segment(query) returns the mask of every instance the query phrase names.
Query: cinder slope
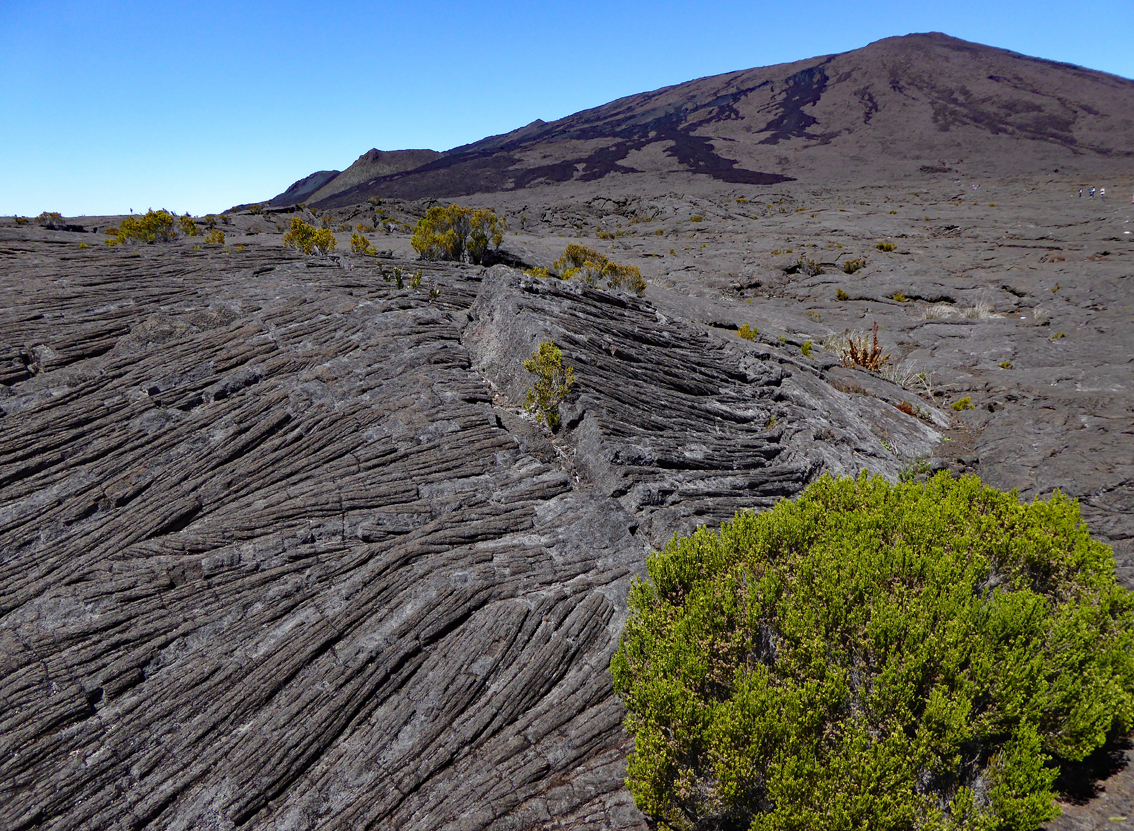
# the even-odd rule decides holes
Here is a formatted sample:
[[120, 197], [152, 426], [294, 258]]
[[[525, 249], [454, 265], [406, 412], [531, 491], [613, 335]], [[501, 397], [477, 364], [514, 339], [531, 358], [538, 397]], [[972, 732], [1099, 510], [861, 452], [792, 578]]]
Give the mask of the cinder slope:
[[372, 195], [409, 198], [454, 196], [512, 190], [549, 183], [611, 181], [608, 177], [706, 176], [725, 183], [768, 185], [794, 178], [826, 182], [877, 181], [935, 172], [946, 173], [962, 162], [967, 172], [1002, 175], [1060, 168], [1088, 172], [1134, 161], [1128, 138], [1134, 130], [1134, 81], [1074, 66], [1038, 59], [933, 33], [888, 38], [851, 52], [705, 78], [621, 99], [547, 124], [540, 123], [456, 149], [414, 170], [364, 181], [317, 200], [322, 208], [356, 203]]
[[285, 191], [269, 200], [268, 204], [274, 207], [297, 205], [301, 202], [318, 202], [326, 200], [368, 181], [417, 168], [442, 156], [439, 152], [427, 149], [415, 150], [381, 151], [375, 148], [364, 153], [345, 171], [322, 171], [296, 182]]

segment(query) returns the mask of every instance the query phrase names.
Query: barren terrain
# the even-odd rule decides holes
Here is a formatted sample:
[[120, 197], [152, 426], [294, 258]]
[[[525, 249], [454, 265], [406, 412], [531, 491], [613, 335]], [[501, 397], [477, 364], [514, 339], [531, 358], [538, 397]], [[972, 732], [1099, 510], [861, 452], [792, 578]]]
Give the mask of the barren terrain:
[[[1060, 490], [1078, 499], [1090, 532], [1113, 547], [1120, 582], [1134, 589], [1134, 167], [1110, 142], [1126, 116], [1076, 110], [1054, 134], [1013, 102], [976, 106], [984, 82], [970, 86], [965, 121], [937, 76], [914, 65], [853, 118], [875, 124], [903, 99], [922, 140], [966, 141], [964, 157], [871, 146], [862, 132], [822, 137], [839, 107], [797, 97], [811, 67], [826, 66], [828, 90], [861, 88], [860, 63], [894, 68], [909, 52], [886, 40], [872, 52], [805, 61], [771, 75], [797, 79], [754, 110], [781, 122], [782, 144], [752, 142], [788, 159], [770, 172], [689, 125], [744, 126], [721, 113], [764, 88], [756, 70], [737, 100], [717, 100], [719, 78], [698, 81], [718, 117], [670, 124], [674, 134], [630, 147], [625, 134], [646, 111], [619, 101], [581, 120], [610, 134], [559, 136], [565, 124], [537, 125], [371, 183], [390, 190], [347, 198], [321, 173], [293, 192], [336, 191], [320, 207], [256, 206], [215, 218], [222, 245], [195, 236], [153, 245], [106, 247], [104, 232], [122, 217], [73, 217], [54, 223], [0, 218], [0, 826], [16, 829], [145, 828], [647, 829], [622, 783], [629, 743], [607, 669], [626, 616], [626, 592], [649, 552], [677, 534], [791, 497], [823, 472], [908, 478], [947, 468], [1032, 499]], [[430, 205], [457, 195], [462, 205], [496, 208], [510, 228], [493, 267], [419, 261], [409, 231]], [[1134, 776], [1129, 742], [1120, 738], [1062, 780], [1064, 814], [1050, 829], [1131, 828]], [[643, 297], [522, 273], [549, 264], [573, 241], [640, 268], [648, 285]], [[578, 379], [554, 434], [521, 408], [529, 381], [521, 362], [551, 338]], [[1064, 80], [1025, 91], [1038, 100], [1070, 78], [1125, 108], [1134, 83], [1012, 56]], [[334, 229], [339, 244], [331, 256], [303, 255], [281, 244], [293, 216]], [[887, 360], [879, 374], [842, 365], [845, 341], [875, 326]], [[575, 172], [494, 191], [479, 177], [517, 162]], [[941, 56], [972, 55], [964, 43], [929, 35]], [[364, 232], [379, 255], [350, 254], [351, 232]], [[592, 180], [577, 165], [577, 150], [608, 166]], [[923, 129], [922, 105], [952, 126]], [[457, 183], [456, 191], [408, 193], [429, 183]], [[660, 119], [674, 101], [652, 93]], [[996, 118], [1018, 117], [1011, 136]]]

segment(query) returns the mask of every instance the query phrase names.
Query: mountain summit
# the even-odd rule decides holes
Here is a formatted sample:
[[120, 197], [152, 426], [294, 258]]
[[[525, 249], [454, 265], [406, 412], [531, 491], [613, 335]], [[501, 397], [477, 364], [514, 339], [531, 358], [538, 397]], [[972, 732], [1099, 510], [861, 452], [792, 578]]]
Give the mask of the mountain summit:
[[374, 196], [410, 198], [447, 197], [512, 190], [551, 183], [592, 182], [614, 176], [707, 177], [727, 183], [761, 185], [793, 180], [883, 181], [901, 177], [946, 174], [961, 165], [967, 174], [1008, 175], [1061, 168], [1086, 172], [1134, 162], [1128, 139], [1134, 127], [1134, 81], [1068, 64], [1053, 62], [932, 33], [888, 38], [850, 52], [704, 78], [628, 97], [551, 122], [537, 121], [518, 130], [459, 147], [410, 170], [362, 178], [313, 200], [322, 207], [343, 206]]

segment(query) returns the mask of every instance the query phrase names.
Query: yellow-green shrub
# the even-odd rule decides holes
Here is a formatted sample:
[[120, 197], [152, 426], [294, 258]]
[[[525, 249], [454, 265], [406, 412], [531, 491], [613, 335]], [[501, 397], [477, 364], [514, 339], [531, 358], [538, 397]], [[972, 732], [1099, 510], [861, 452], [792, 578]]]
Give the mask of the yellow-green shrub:
[[492, 211], [467, 209], [455, 204], [446, 207], [436, 206], [429, 208], [425, 217], [418, 222], [411, 239], [412, 246], [424, 260], [462, 261], [467, 257], [473, 264], [481, 264], [489, 252], [490, 245], [498, 251], [506, 229], [506, 222]]
[[523, 364], [524, 368], [535, 377], [534, 385], [528, 390], [525, 402], [526, 409], [537, 414], [538, 418], [545, 420], [549, 428], [554, 431], [558, 428], [560, 421], [558, 406], [568, 395], [574, 382], [574, 372], [572, 366], [563, 367], [561, 351], [552, 341], [542, 343]]
[[176, 223], [174, 215], [165, 210], [154, 211], [150, 208], [145, 215], [125, 217], [119, 224], [117, 233], [111, 244], [122, 245], [132, 242], [148, 244], [170, 241], [177, 238]]
[[335, 249], [337, 242], [332, 231], [325, 227], [317, 229], [297, 217], [293, 217], [291, 221], [290, 230], [283, 235], [283, 245], [294, 247], [306, 254], [317, 253], [326, 254]]
[[581, 245], [573, 243], [567, 246], [563, 255], [552, 264], [552, 269], [563, 279], [570, 279], [576, 276], [593, 286], [597, 286], [602, 280], [606, 280], [607, 287], [612, 289], [625, 288], [633, 291], [640, 296], [645, 293], [646, 285], [638, 267], [613, 263], [603, 254]]
[[640, 809], [666, 827], [900, 831], [1031, 830], [1058, 814], [1051, 789], [1062, 763], [1079, 760], [1134, 726], [1134, 595], [1116, 584], [1111, 549], [1089, 537], [1076, 504], [1057, 493], [1048, 501], [1023, 505], [1016, 495], [983, 487], [976, 477], [953, 479], [943, 472], [924, 484], [893, 485], [864, 473], [858, 480], [821, 477], [794, 502], [785, 500], [763, 514], [742, 513], [716, 533], [703, 528], [648, 558], [648, 578], [631, 586], [629, 619], [611, 666], [615, 689], [627, 706], [626, 727], [635, 740], [626, 782]]
[[353, 232], [351, 236], [351, 252], [369, 255], [374, 255], [378, 252], [365, 236], [357, 232]]
[[178, 221], [181, 231], [188, 236], [193, 237], [199, 235], [199, 230], [196, 224], [190, 215], [188, 213], [178, 218]]

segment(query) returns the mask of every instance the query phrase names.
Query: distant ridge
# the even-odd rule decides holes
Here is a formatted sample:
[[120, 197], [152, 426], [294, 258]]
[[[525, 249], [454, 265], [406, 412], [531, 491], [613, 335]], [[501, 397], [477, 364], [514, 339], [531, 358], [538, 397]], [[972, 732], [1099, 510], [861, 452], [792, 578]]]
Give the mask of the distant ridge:
[[1010, 175], [1057, 169], [1084, 171], [1134, 165], [1134, 80], [964, 41], [938, 32], [887, 38], [850, 52], [708, 77], [625, 98], [551, 122], [537, 121], [513, 132], [472, 143], [389, 173], [357, 164], [311, 194], [319, 207], [339, 207], [371, 197], [436, 198], [508, 191], [553, 183], [596, 182], [615, 176], [626, 182], [694, 176], [740, 185], [770, 185], [795, 179], [810, 181], [876, 181], [952, 173]]
[[302, 202], [318, 202], [330, 199], [365, 182], [417, 168], [441, 156], [438, 151], [424, 149], [389, 151], [372, 149], [361, 155], [346, 171], [320, 171], [296, 182], [281, 194], [271, 199], [268, 204], [274, 207], [298, 204]]

